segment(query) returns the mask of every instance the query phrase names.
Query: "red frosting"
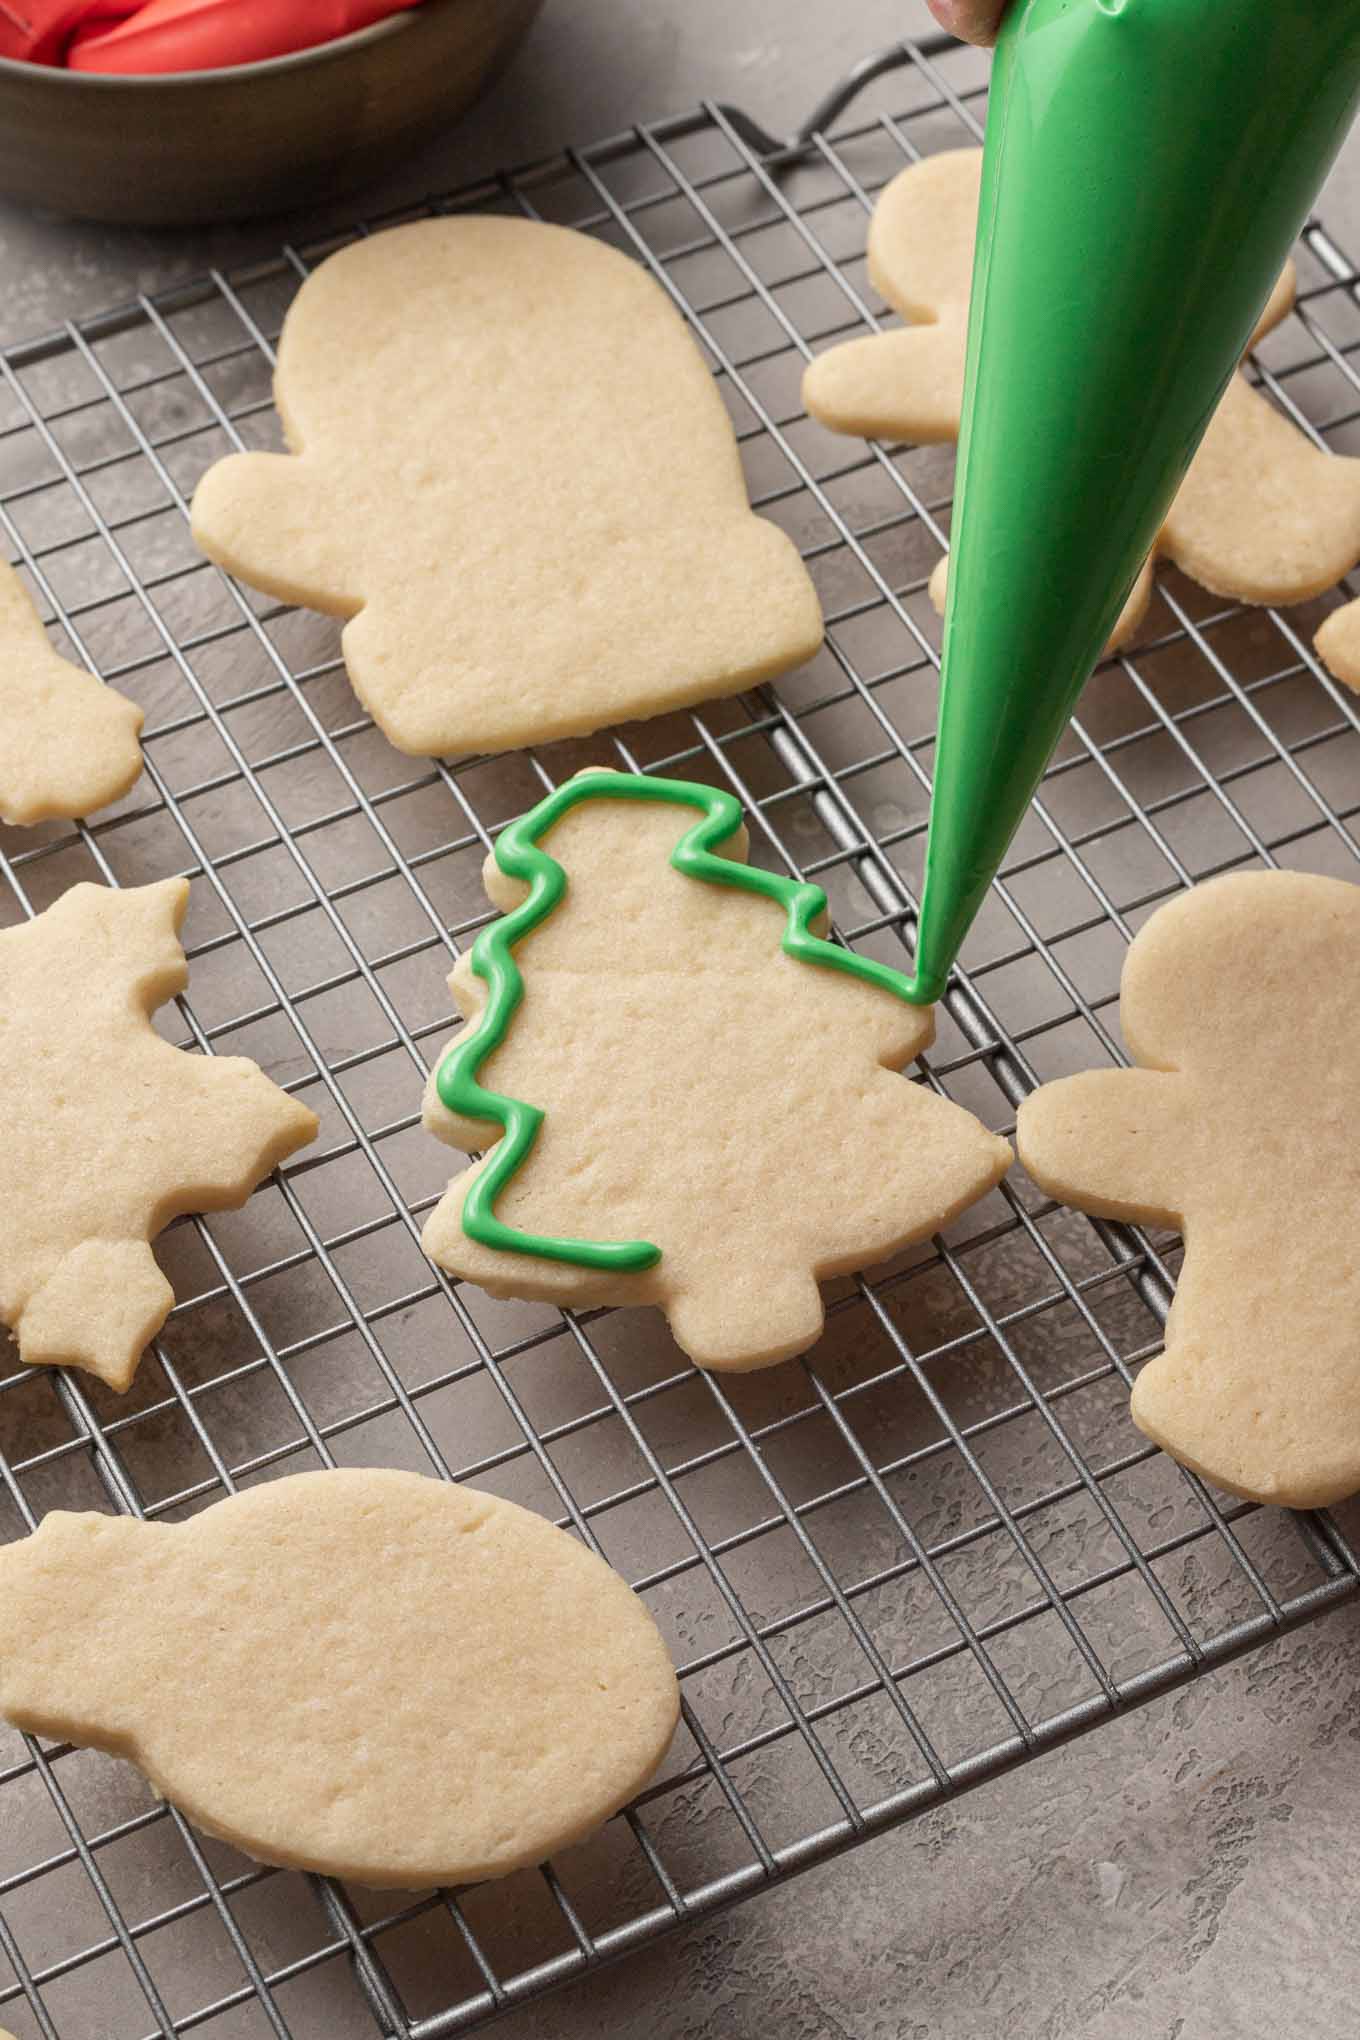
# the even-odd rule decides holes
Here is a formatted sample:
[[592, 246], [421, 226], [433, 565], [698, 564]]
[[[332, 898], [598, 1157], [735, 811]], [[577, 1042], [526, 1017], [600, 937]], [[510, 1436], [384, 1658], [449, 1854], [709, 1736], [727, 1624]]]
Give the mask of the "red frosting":
[[228, 67], [274, 57], [332, 40], [415, 4], [419, 0], [0, 0], [0, 56], [109, 74], [147, 74]]
[[94, 32], [100, 32], [118, 23], [135, 10], [139, 0], [0, 0], [0, 56], [51, 64], [62, 64], [72, 33], [86, 24]]

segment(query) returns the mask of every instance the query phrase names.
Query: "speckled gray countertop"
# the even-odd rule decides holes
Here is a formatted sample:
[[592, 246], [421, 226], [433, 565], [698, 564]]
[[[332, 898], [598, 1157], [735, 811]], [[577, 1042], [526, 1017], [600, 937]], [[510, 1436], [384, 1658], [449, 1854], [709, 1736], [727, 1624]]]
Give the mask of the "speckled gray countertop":
[[[1354, 2032], [1360, 1987], [1360, 1608], [1355, 1605], [793, 1883], [507, 2017], [495, 2030], [507, 2040], [767, 2040], [976, 2040], [995, 2034], [1014, 2040], [1223, 2040]], [[856, 0], [835, 9], [783, 0], [550, 0], [538, 29], [491, 97], [449, 138], [364, 199], [345, 201], [337, 220], [689, 106], [707, 93], [742, 103], [770, 125], [791, 124], [858, 55], [927, 24], [923, 0]], [[304, 238], [325, 216], [155, 236], [35, 218], [0, 205], [1, 330], [15, 340], [157, 285]], [[1339, 228], [1360, 231], [1360, 145], [1353, 136], [1325, 202]], [[104, 2031], [93, 2009], [68, 2040]]]

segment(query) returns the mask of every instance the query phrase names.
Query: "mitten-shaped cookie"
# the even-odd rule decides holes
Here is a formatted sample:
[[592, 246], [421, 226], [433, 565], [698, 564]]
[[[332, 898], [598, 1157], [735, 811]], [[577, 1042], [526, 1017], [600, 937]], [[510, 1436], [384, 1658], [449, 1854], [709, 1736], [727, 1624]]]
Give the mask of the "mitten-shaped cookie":
[[90, 673], [60, 657], [53, 649], [19, 577], [9, 565], [0, 560], [0, 821], [21, 825], [86, 815], [122, 797], [141, 772], [141, 709]]
[[259, 588], [349, 618], [342, 638], [346, 665], [359, 696], [393, 744], [415, 754], [490, 751], [578, 733], [743, 689], [811, 656], [823, 634], [818, 598], [789, 538], [750, 512], [735, 437], [713, 376], [671, 303], [636, 262], [588, 235], [520, 219], [463, 217], [423, 221], [374, 235], [329, 258], [305, 285], [287, 314], [279, 350], [275, 395], [292, 455], [238, 454], [210, 469], [194, 494], [193, 533], [207, 554]]
[[508, 917], [485, 930], [450, 981], [469, 1023], [429, 1083], [424, 1120], [441, 1139], [490, 1152], [454, 1183], [427, 1223], [423, 1243], [435, 1262], [495, 1293], [563, 1303], [659, 1304], [679, 1344], [704, 1367], [761, 1367], [807, 1348], [823, 1328], [818, 1278], [863, 1267], [936, 1230], [999, 1181], [1011, 1150], [963, 1109], [896, 1074], [932, 1040], [931, 1013], [906, 1003], [900, 974], [818, 938], [826, 901], [819, 890], [748, 867], [740, 807], [729, 795], [688, 783], [591, 770], [569, 781], [503, 834], [486, 868], [487, 891]]
[[176, 1215], [239, 1205], [278, 1162], [316, 1136], [318, 1120], [246, 1059], [184, 1054], [154, 1032], [150, 1014], [187, 984], [187, 965], [177, 934], [188, 901], [188, 881], [173, 879], [127, 892], [79, 883], [30, 923], [0, 932], [0, 1121], [5, 1129], [0, 1171], [0, 1319], [16, 1334], [22, 1363], [82, 1367], [121, 1391], [130, 1385], [143, 1350], [175, 1300], [148, 1244]]
[[253, 1487], [176, 1526], [91, 1514], [49, 1514], [34, 1535], [0, 1550], [0, 1711], [15, 1727], [127, 1757], [198, 1826], [267, 1863], [406, 1889], [493, 1877], [539, 1861], [598, 1826], [639, 1790], [663, 1758], [679, 1715], [676, 1677], [655, 1623], [622, 1579], [572, 1537], [509, 1501], [405, 1472], [352, 1470], [303, 1474]]
[[[1112, 651], [1127, 643], [1142, 622], [1151, 593], [1154, 560], [1164, 556], [1215, 594], [1250, 603], [1298, 603], [1331, 588], [1360, 560], [1360, 461], [1322, 452], [1240, 374], [1231, 381], [1109, 643]], [[835, 346], [812, 362], [804, 374], [803, 397], [809, 413], [835, 430], [921, 444], [958, 438], [981, 151], [961, 150], [927, 158], [898, 174], [881, 193], [869, 226], [869, 275], [882, 296], [913, 323]], [[1318, 652], [1341, 679], [1360, 686], [1360, 631], [1348, 608], [1337, 612], [1317, 635]], [[1253, 345], [1285, 317], [1294, 301], [1293, 264], [1285, 269], [1253, 335]], [[947, 563], [939, 562], [930, 580], [931, 600], [944, 611]]]
[[1360, 1199], [1360, 1050], [1352, 1020], [1360, 990], [1360, 887], [1323, 877], [1274, 872], [1219, 877], [1160, 908], [1127, 953], [1121, 988], [1121, 1022], [1137, 1068], [1085, 1074], [1046, 1085], [1021, 1105], [1018, 1150], [1029, 1173], [1050, 1194], [1096, 1215], [1181, 1228], [1186, 1256], [1165, 1333], [1165, 1351], [1137, 1377], [1131, 1411], [1140, 1428], [1185, 1464], [1236, 1495], [1298, 1507], [1322, 1506], [1360, 1489], [1360, 1261], [1353, 1238]]

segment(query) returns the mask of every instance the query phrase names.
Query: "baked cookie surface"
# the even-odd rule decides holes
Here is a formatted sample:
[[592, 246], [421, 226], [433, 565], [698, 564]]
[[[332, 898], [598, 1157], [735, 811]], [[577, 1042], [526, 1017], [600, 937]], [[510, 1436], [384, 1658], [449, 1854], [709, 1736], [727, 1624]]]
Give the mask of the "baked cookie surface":
[[399, 1888], [474, 1881], [538, 1862], [598, 1826], [645, 1783], [665, 1754], [678, 1718], [678, 1689], [669, 1656], [650, 1615], [622, 1579], [574, 1538], [524, 1509], [488, 1494], [402, 1471], [363, 1469], [300, 1474], [256, 1486], [173, 1526], [94, 1514], [51, 1513], [33, 1535], [0, 1550], [0, 1711], [17, 1727], [128, 1757], [195, 1824], [264, 1862]]
[[823, 636], [819, 600], [790, 538], [750, 510], [736, 441], [716, 380], [676, 310], [639, 264], [587, 234], [521, 220], [464, 215], [382, 231], [331, 256], [308, 281], [286, 315], [274, 387], [291, 454], [239, 453], [210, 468], [195, 491], [192, 528], [202, 550], [243, 579], [279, 597], [347, 617], [342, 649], [355, 690], [393, 745], [416, 755], [495, 751], [573, 734], [739, 691], [811, 657]]
[[89, 672], [61, 657], [53, 648], [17, 573], [0, 560], [0, 821], [25, 826], [49, 819], [74, 819], [109, 805], [128, 791], [143, 769], [138, 735], [143, 721], [141, 709]]
[[1234, 1494], [1300, 1508], [1323, 1506], [1360, 1489], [1360, 1261], [1353, 1242], [1360, 1201], [1360, 1053], [1349, 1018], [1360, 992], [1360, 886], [1303, 873], [1270, 872], [1221, 876], [1163, 905], [1138, 935], [1125, 959], [1119, 1012], [1135, 1068], [1092, 1072], [1045, 1085], [1020, 1106], [1016, 1141], [1023, 1165], [1048, 1194], [1098, 1216], [1180, 1228], [1186, 1253], [1165, 1333], [1165, 1350], [1138, 1375], [1130, 1407], [1139, 1427], [1183, 1463]]
[[189, 900], [188, 880], [172, 879], [128, 891], [77, 883], [34, 921], [0, 932], [0, 1318], [16, 1336], [22, 1365], [75, 1365], [122, 1391], [130, 1386], [142, 1353], [167, 1316], [175, 1297], [148, 1244], [175, 1215], [239, 1206], [272, 1169], [318, 1132], [316, 1115], [277, 1087], [252, 1060], [183, 1053], [156, 1033], [150, 1015], [187, 984], [188, 969], [177, 934]]
[[449, 981], [470, 1025], [426, 1089], [425, 1126], [443, 1140], [490, 1151], [454, 1183], [425, 1226], [424, 1247], [438, 1264], [496, 1294], [561, 1302], [658, 1304], [682, 1348], [702, 1366], [747, 1370], [789, 1357], [816, 1341], [824, 1319], [818, 1279], [865, 1267], [936, 1231], [996, 1184], [1012, 1159], [1009, 1146], [958, 1105], [897, 1074], [933, 1039], [932, 1012], [906, 1002], [901, 974], [819, 939], [825, 899], [816, 889], [749, 868], [738, 803], [709, 787], [594, 770], [567, 781], [501, 839], [484, 872], [488, 893], [509, 918], [487, 929]]
[[[1156, 561], [1164, 557], [1216, 595], [1252, 604], [1303, 602], [1335, 586], [1360, 559], [1360, 460], [1325, 453], [1240, 373], [1231, 380], [1106, 648], [1117, 651], [1135, 635], [1150, 602]], [[910, 323], [835, 345], [813, 360], [803, 375], [803, 400], [810, 414], [835, 431], [920, 444], [956, 441], [961, 417], [968, 315], [982, 151], [965, 149], [932, 155], [900, 172], [881, 192], [868, 227], [868, 267], [874, 287]], [[1315, 640], [1319, 654], [1340, 679], [1360, 687], [1360, 614], [1348, 602], [1324, 622]], [[1288, 315], [1295, 298], [1293, 263], [1287, 264], [1251, 338], [1254, 346]], [[942, 614], [946, 601], [947, 560], [941, 559], [929, 579], [930, 598]]]

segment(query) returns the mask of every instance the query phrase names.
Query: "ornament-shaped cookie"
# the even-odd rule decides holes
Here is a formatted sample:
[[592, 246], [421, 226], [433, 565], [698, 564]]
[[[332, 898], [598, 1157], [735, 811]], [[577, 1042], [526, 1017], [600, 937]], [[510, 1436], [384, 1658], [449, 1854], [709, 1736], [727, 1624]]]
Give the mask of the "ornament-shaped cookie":
[[1148, 921], [1127, 954], [1121, 985], [1121, 1023], [1136, 1069], [1094, 1072], [1045, 1085], [1019, 1108], [1018, 1149], [1027, 1170], [1050, 1195], [1099, 1216], [1179, 1227], [1186, 1255], [1160, 1356], [1143, 1367], [1132, 1394], [1132, 1417], [1152, 1439], [1219, 1487], [1254, 1500], [1305, 1508], [1331, 1503], [1360, 1488], [1360, 1262], [1353, 1237], [1360, 1200], [1360, 1051], [1353, 1020], [1360, 993], [1360, 886], [1316, 876], [1271, 872], [1219, 877], [1171, 901]]
[[668, 1653], [650, 1616], [622, 1579], [572, 1537], [514, 1504], [465, 1488], [387, 1469], [307, 1473], [253, 1487], [176, 1526], [94, 1514], [49, 1514], [34, 1535], [0, 1550], [0, 1711], [15, 1727], [127, 1757], [195, 1824], [263, 1862], [403, 1889], [468, 1882], [536, 1863], [600, 1825], [647, 1781], [665, 1754], [678, 1718], [678, 1689]]
[[262, 590], [346, 617], [343, 654], [358, 696], [394, 745], [416, 755], [493, 751], [592, 730], [744, 689], [812, 656], [823, 634], [818, 598], [789, 538], [749, 510], [736, 441], [713, 376], [671, 303], [637, 263], [588, 235], [522, 220], [461, 216], [401, 226], [353, 244], [323, 263], [289, 308], [280, 344], [275, 392], [291, 455], [237, 454], [207, 472], [193, 498], [193, 533], [207, 555]]
[[[1331, 589], [1360, 559], [1360, 460], [1323, 453], [1240, 374], [1231, 381], [1109, 642], [1112, 651], [1130, 641], [1147, 611], [1156, 559], [1164, 556], [1214, 594], [1249, 603], [1296, 603]], [[880, 193], [867, 236], [869, 274], [877, 291], [912, 324], [836, 345], [808, 365], [802, 385], [808, 412], [833, 430], [923, 444], [958, 439], [981, 155], [970, 148], [932, 156], [898, 174]], [[1348, 604], [1324, 624], [1316, 640], [1319, 653], [1339, 678], [1360, 687], [1360, 629]], [[1293, 303], [1295, 278], [1288, 264], [1253, 335], [1253, 345], [1286, 316]], [[947, 563], [941, 559], [930, 579], [930, 598], [944, 611]]]
[[239, 1206], [276, 1164], [316, 1136], [318, 1121], [247, 1059], [192, 1055], [177, 1050], [155, 1032], [149, 1016], [187, 984], [187, 966], [177, 933], [188, 901], [188, 881], [174, 879], [124, 892], [86, 883], [75, 885], [34, 921], [0, 932], [0, 1317], [17, 1338], [21, 1363], [82, 1367], [120, 1391], [129, 1387], [144, 1348], [163, 1323], [175, 1298], [148, 1244], [176, 1215]]
[[19, 576], [0, 560], [0, 821], [17, 825], [84, 816], [122, 797], [141, 772], [141, 709], [89, 672], [63, 659], [53, 649]]
[[908, 1003], [899, 973], [819, 939], [826, 898], [815, 888], [748, 867], [739, 804], [709, 787], [593, 769], [569, 780], [501, 836], [484, 872], [488, 893], [508, 917], [485, 930], [449, 980], [469, 1024], [429, 1082], [424, 1124], [453, 1145], [490, 1151], [453, 1184], [426, 1224], [423, 1244], [436, 1263], [494, 1293], [570, 1304], [655, 1304], [664, 1311], [677, 1342], [703, 1367], [749, 1370], [794, 1355], [816, 1341], [824, 1321], [818, 1279], [864, 1267], [937, 1230], [997, 1183], [1011, 1160], [1010, 1147], [958, 1106], [897, 1074], [933, 1039], [932, 1013]]

